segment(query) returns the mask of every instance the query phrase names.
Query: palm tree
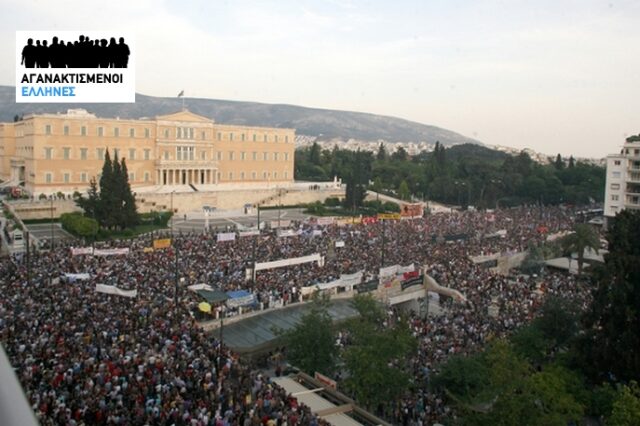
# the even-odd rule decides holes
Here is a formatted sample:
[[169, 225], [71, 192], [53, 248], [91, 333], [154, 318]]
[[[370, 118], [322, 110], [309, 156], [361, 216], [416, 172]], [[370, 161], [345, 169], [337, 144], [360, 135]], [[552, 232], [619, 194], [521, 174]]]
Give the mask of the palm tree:
[[569, 252], [570, 257], [572, 252], [577, 252], [578, 270], [578, 275], [581, 275], [584, 258], [584, 253], [585, 249], [590, 248], [598, 253], [599, 246], [600, 242], [597, 234], [591, 226], [587, 224], [576, 224], [572, 233], [563, 238], [562, 243], [564, 250]]

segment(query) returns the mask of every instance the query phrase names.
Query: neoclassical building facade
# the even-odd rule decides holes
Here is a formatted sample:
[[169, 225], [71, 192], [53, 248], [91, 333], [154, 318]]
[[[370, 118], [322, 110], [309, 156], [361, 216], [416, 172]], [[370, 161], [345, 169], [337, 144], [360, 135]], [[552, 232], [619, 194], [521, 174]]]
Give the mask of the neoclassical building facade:
[[18, 184], [23, 182], [25, 189], [35, 196], [40, 194], [85, 192], [92, 177], [99, 178], [107, 149], [112, 158], [125, 158], [132, 187], [188, 186], [196, 190], [214, 190], [226, 184], [232, 184], [250, 187], [271, 182], [283, 186], [293, 181], [294, 167], [295, 129], [224, 125], [185, 110], [172, 114], [136, 120], [124, 119], [100, 118], [84, 110], [69, 110], [63, 114], [36, 114], [25, 116], [21, 121], [0, 124], [0, 179]]

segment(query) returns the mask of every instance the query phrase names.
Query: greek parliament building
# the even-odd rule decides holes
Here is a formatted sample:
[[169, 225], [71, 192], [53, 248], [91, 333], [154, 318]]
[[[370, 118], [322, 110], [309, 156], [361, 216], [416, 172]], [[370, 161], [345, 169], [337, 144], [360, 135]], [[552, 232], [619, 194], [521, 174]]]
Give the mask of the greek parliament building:
[[126, 158], [131, 186], [138, 189], [182, 186], [188, 190], [205, 191], [227, 186], [254, 187], [268, 184], [285, 186], [293, 182], [294, 168], [295, 129], [255, 127], [219, 124], [208, 118], [197, 115], [186, 110], [172, 114], [136, 120], [100, 118], [82, 109], [75, 109], [63, 114], [32, 114], [17, 122], [0, 124], [0, 179], [18, 184], [24, 182], [24, 188], [37, 198], [40, 194], [85, 192], [92, 177], [99, 178], [107, 148], [112, 158]]
[[605, 217], [610, 218], [614, 217], [618, 212], [624, 209], [640, 209], [640, 135], [627, 138], [620, 153], [607, 156], [607, 163], [604, 212]]

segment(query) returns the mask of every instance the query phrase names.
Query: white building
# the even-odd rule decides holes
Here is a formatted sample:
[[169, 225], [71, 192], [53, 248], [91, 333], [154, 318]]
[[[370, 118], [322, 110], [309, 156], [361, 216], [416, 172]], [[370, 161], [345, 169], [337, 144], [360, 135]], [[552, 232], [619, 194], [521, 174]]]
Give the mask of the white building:
[[608, 218], [612, 218], [620, 211], [625, 208], [632, 209], [640, 209], [640, 135], [628, 138], [619, 154], [614, 154], [607, 156], [607, 168], [605, 192], [605, 196], [604, 215]]

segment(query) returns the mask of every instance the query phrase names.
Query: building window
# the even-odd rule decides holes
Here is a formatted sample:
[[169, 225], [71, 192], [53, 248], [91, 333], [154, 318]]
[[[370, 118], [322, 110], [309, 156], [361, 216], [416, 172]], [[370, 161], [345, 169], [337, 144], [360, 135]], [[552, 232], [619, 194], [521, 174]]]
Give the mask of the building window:
[[289, 142], [288, 137], [289, 136], [285, 135], [285, 143], [288, 143]]
[[97, 148], [96, 151], [97, 158], [100, 160], [104, 160], [105, 156], [105, 152], [104, 148]]
[[134, 148], [130, 148], [132, 149], [129, 149], [129, 160], [135, 160], [136, 158], [136, 150]]
[[252, 179], [255, 180], [256, 180], [257, 176], [257, 174], [254, 170], [252, 173]]
[[130, 128], [129, 131], [129, 137], [134, 138], [135, 136], [135, 130], [134, 128]]
[[221, 151], [217, 151], [216, 156], [217, 160], [220, 161], [222, 160], [222, 153]]
[[150, 173], [148, 172], [144, 172], [144, 180], [145, 182], [149, 182], [150, 178]]
[[264, 161], [268, 161], [268, 152], [263, 152], [263, 159]]
[[241, 135], [241, 141], [244, 142], [245, 140], [245, 135], [243, 132]]
[[618, 166], [621, 165], [621, 161], [619, 160], [615, 160], [614, 163], [614, 165]]
[[87, 160], [87, 148], [80, 148], [80, 159], [83, 160]]
[[202, 131], [201, 134], [201, 139], [204, 140], [206, 139], [206, 132]]
[[634, 155], [640, 155], [640, 149], [634, 149]]
[[200, 152], [201, 161], [202, 160], [206, 160], [206, 150], [205, 152], [204, 150]]
[[246, 160], [246, 152], [242, 151], [241, 154], [241, 159], [242, 161]]
[[289, 159], [289, 155], [288, 153], [284, 153], [285, 159], [285, 161], [288, 161]]
[[45, 149], [45, 159], [49, 160], [52, 159], [52, 148], [48, 147], [47, 147], [43, 149]]
[[66, 147], [64, 147], [63, 150], [63, 156], [64, 160], [69, 160], [70, 158], [70, 148]]
[[144, 160], [149, 160], [150, 158], [150, 149], [144, 149]]
[[51, 129], [52, 131], [51, 125], [46, 125], [45, 128], [45, 134], [47, 135], [51, 135]]
[[233, 172], [229, 172], [228, 177], [229, 175], [229, 180], [233, 180]]
[[67, 125], [66, 124], [63, 128], [63, 132], [65, 136], [69, 135], [69, 126]]
[[253, 142], [256, 142], [257, 140], [257, 135], [255, 134], [253, 134]]
[[257, 159], [257, 152], [253, 151], [255, 152], [252, 152], [252, 158], [255, 162]]
[[273, 155], [273, 157], [274, 161], [278, 161], [279, 154], [278, 152], [274, 152]]
[[273, 172], [273, 176], [275, 180], [276, 179], [278, 178], [278, 174], [277, 172]]
[[52, 173], [48, 173], [50, 172], [46, 173], [45, 174], [45, 179], [46, 183], [52, 183], [53, 179]]
[[621, 172], [617, 171], [613, 171], [615, 172], [612, 172], [612, 177], [615, 178], [620, 178], [621, 176]]
[[268, 142], [268, 136], [266, 133], [264, 136], [264, 142]]
[[263, 171], [263, 180], [267, 180], [267, 172], [265, 171]]
[[234, 161], [234, 151], [229, 151], [229, 159], [230, 161]]
[[274, 138], [274, 142], [277, 143], [278, 143], [278, 135], [275, 135]]
[[150, 130], [147, 128], [145, 128], [144, 131], [145, 138], [149, 138], [150, 136]]
[[169, 131], [170, 130], [166, 129], [164, 131], [164, 138], [167, 139], [169, 138]]
[[619, 190], [620, 188], [620, 184], [611, 184], [610, 188], [613, 190]]
[[98, 127], [97, 129], [97, 133], [99, 137], [103, 137], [104, 135], [104, 128], [102, 127]]
[[219, 140], [219, 142], [222, 138], [221, 132], [218, 132], [217, 135], [217, 140]]
[[135, 180], [135, 174], [134, 172], [130, 172], [129, 175], [129, 181], [131, 182]]
[[87, 127], [85, 126], [81, 126], [81, 136], [86, 136], [87, 134]]
[[64, 173], [63, 177], [64, 181], [64, 183], [69, 183], [70, 179], [70, 174], [68, 173]]
[[284, 179], [288, 179], [288, 173], [286, 170], [284, 173]]
[[611, 198], [612, 201], [618, 201], [619, 199], [619, 195], [612, 195]]
[[81, 181], [82, 183], [86, 183], [87, 181], [87, 174], [86, 172], [82, 172], [81, 175]]
[[120, 133], [119, 128], [115, 127], [117, 128], [114, 128], [114, 137], [119, 137], [120, 135]]
[[240, 180], [244, 181], [245, 179], [245, 172], [241, 172], [240, 175]]
[[163, 152], [164, 160], [169, 160], [169, 153], [168, 151], [165, 151]]

